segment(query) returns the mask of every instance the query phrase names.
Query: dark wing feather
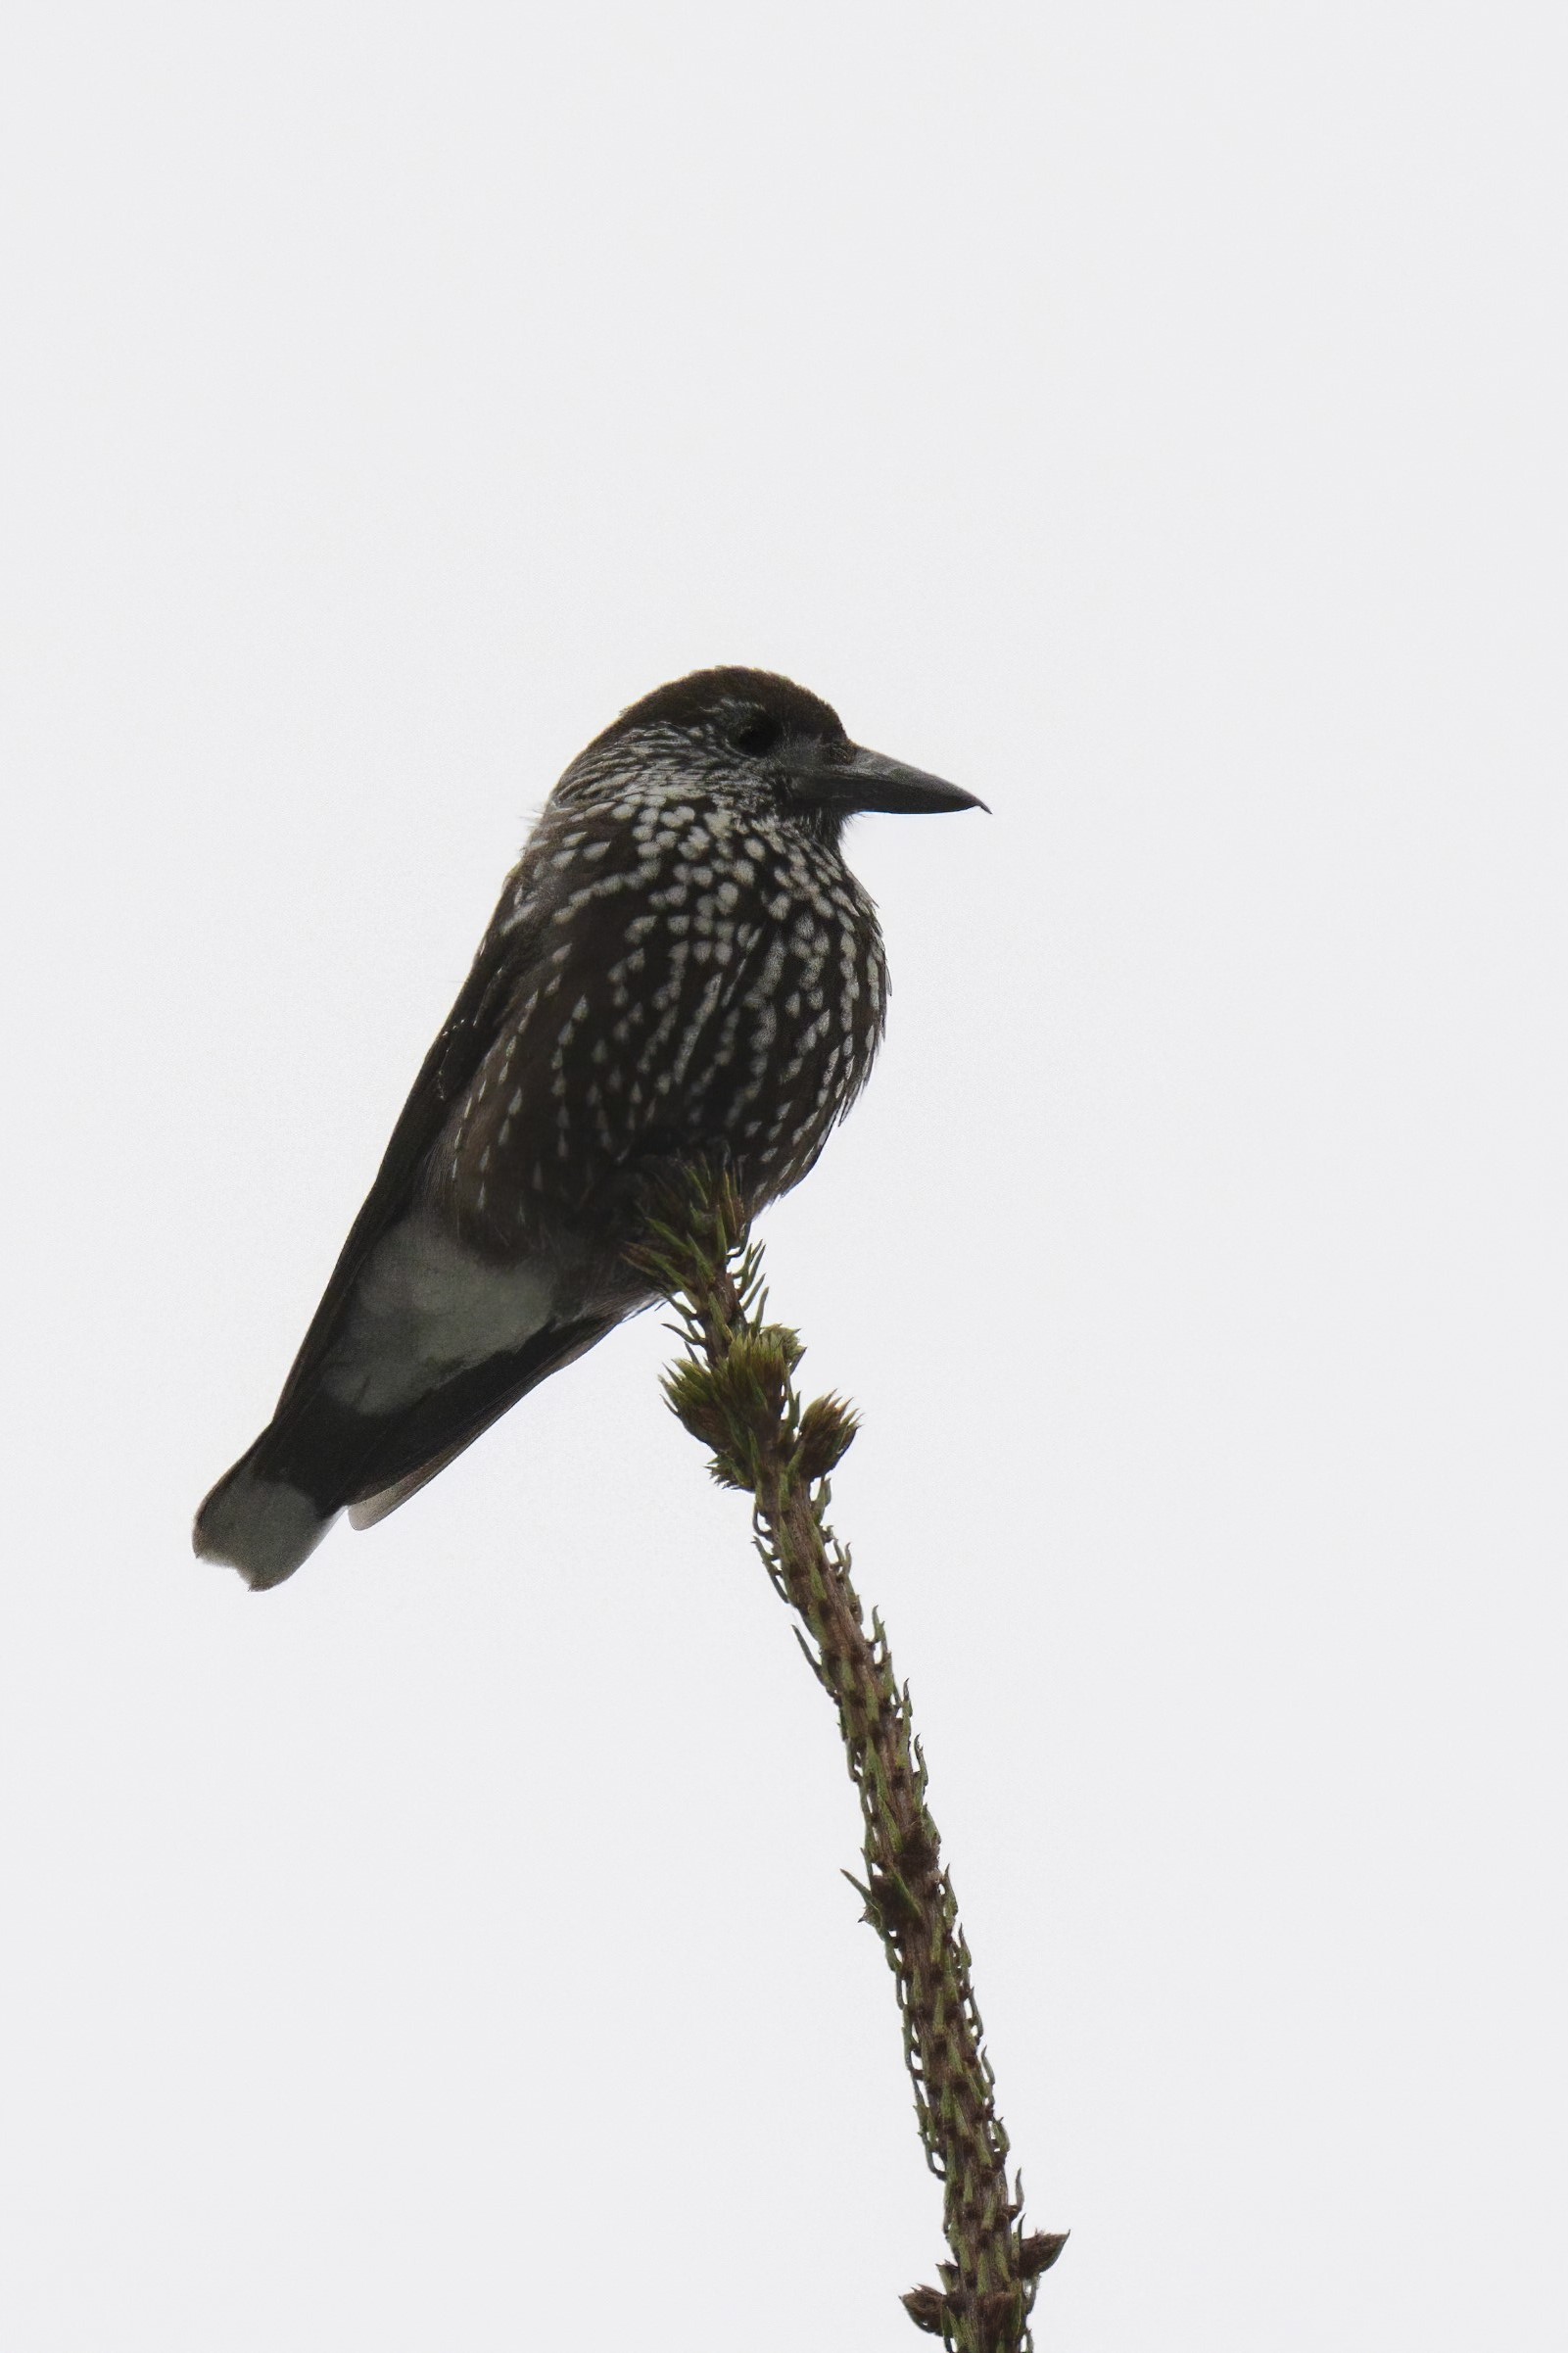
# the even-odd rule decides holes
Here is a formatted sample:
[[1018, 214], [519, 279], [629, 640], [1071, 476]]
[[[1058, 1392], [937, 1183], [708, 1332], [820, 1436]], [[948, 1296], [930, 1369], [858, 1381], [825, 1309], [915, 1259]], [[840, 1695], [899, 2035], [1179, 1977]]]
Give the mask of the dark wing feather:
[[532, 926], [505, 936], [493, 924], [446, 1022], [428, 1053], [399, 1118], [370, 1191], [355, 1221], [280, 1394], [274, 1420], [296, 1404], [326, 1354], [338, 1317], [375, 1245], [407, 1211], [428, 1152], [499, 1033], [520, 971], [525, 970], [536, 946]]

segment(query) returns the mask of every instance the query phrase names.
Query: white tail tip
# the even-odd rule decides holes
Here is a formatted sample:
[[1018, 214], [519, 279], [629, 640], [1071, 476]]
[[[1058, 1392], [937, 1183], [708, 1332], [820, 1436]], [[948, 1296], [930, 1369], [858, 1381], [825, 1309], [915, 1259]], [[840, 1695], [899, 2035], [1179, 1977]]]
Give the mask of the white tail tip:
[[208, 1499], [198, 1518], [193, 1541], [198, 1557], [234, 1567], [254, 1591], [272, 1587], [290, 1576], [323, 1539], [335, 1514], [321, 1516], [308, 1495], [285, 1482], [258, 1477], [242, 1466]]

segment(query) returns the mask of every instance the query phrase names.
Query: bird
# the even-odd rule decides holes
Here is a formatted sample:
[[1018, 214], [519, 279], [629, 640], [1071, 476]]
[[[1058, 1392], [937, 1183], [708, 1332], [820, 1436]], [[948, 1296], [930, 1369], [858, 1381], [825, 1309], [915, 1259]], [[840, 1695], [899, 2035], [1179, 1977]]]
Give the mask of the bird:
[[957, 786], [854, 744], [830, 704], [777, 673], [725, 665], [672, 681], [633, 703], [572, 761], [552, 791], [507, 881], [468, 976], [415, 1080], [265, 1429], [208, 1494], [195, 1516], [194, 1551], [266, 1591], [294, 1574], [345, 1510], [357, 1528], [372, 1526], [431, 1480], [538, 1383], [568, 1366], [655, 1297], [647, 1276], [628, 1261], [648, 1171], [723, 1162], [749, 1219], [801, 1181], [867, 1082], [885, 1026], [888, 973], [875, 905], [841, 855], [845, 822], [864, 812], [929, 814], [986, 806]]

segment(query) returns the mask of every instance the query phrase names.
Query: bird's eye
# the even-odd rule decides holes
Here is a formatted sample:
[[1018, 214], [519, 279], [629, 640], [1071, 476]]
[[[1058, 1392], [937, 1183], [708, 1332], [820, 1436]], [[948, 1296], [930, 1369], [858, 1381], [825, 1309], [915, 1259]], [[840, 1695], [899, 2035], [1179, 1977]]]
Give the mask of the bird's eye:
[[752, 756], [764, 755], [776, 749], [782, 740], [784, 731], [780, 721], [759, 711], [744, 718], [731, 731], [730, 742], [735, 749]]

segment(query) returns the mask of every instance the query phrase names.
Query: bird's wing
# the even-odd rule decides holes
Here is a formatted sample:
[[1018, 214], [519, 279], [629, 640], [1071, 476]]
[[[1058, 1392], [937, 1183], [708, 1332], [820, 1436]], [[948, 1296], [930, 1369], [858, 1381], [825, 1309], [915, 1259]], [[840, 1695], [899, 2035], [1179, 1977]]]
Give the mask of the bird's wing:
[[376, 1178], [353, 1225], [279, 1397], [275, 1417], [282, 1417], [312, 1383], [329, 1349], [356, 1279], [376, 1245], [408, 1210], [427, 1154], [500, 1031], [508, 1005], [537, 949], [537, 931], [532, 925], [509, 934], [497, 922], [488, 932], [462, 988], [420, 1070], [387, 1145]]

